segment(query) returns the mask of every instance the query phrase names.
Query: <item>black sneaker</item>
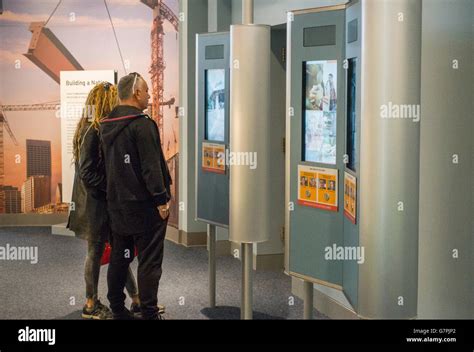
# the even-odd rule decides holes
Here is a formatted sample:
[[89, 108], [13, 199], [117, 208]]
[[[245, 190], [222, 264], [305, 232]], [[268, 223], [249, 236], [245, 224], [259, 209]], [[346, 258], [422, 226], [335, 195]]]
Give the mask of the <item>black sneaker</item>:
[[143, 320], [165, 320], [164, 316], [162, 315], [164, 314], [158, 313], [155, 316], [149, 317]]
[[163, 314], [162, 313], [158, 313], [157, 317], [154, 317], [156, 318], [152, 320], [165, 320], [165, 318]]
[[134, 315], [135, 318], [140, 319], [142, 318], [142, 314], [141, 312], [140, 305], [133, 302], [130, 308], [130, 312]]
[[124, 310], [122, 312], [118, 313], [113, 312], [113, 319], [116, 320], [134, 320], [135, 318], [134, 314], [127, 309], [125, 307]]
[[97, 300], [95, 303], [94, 307], [90, 309], [86, 306], [84, 306], [82, 313], [82, 318], [84, 319], [99, 320], [111, 320], [113, 317], [112, 313], [109, 308], [104, 305], [99, 301], [101, 300]]
[[[142, 317], [141, 308], [140, 310], [140, 305], [135, 303], [132, 303], [130, 309], [131, 313], [133, 313], [135, 317], [140, 318]], [[165, 314], [165, 309], [167, 308], [163, 305], [158, 305], [158, 313], [161, 314]]]

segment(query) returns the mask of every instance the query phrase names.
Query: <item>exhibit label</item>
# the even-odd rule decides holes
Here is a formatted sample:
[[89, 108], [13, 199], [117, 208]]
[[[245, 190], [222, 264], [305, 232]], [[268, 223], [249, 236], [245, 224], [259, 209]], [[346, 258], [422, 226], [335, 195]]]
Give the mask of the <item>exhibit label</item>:
[[338, 210], [338, 171], [339, 170], [300, 165], [298, 167], [298, 203], [301, 205], [337, 212]]
[[349, 173], [345, 172], [344, 185], [344, 215], [354, 224], [356, 224], [357, 204], [357, 179]]
[[226, 149], [225, 145], [207, 143], [203, 143], [202, 152], [202, 167], [203, 171], [208, 172], [221, 174], [225, 174], [226, 169], [226, 165], [225, 161], [226, 157]]

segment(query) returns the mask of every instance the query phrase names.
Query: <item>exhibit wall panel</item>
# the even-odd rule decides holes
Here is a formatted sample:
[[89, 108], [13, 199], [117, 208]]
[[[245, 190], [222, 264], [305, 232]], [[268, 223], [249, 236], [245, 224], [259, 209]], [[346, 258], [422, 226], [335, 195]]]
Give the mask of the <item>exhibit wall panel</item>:
[[[346, 70], [346, 101], [345, 112], [346, 116], [345, 123], [345, 152], [349, 153], [347, 139], [349, 131], [349, 120], [347, 114], [352, 113], [349, 109], [349, 98], [351, 90], [352, 79], [355, 79], [355, 97], [353, 97], [355, 106], [355, 155], [350, 155], [355, 159], [350, 163], [346, 164], [345, 172], [347, 172], [356, 178], [356, 191], [360, 187], [360, 149], [361, 99], [360, 91], [361, 87], [361, 38], [360, 1], [352, 6], [348, 7], [346, 11], [346, 35], [345, 39], [347, 66], [351, 60], [355, 67], [354, 77], [349, 76], [350, 69]], [[354, 260], [349, 260], [343, 262], [343, 286], [346, 296], [356, 312], [358, 307], [359, 269], [360, 264]], [[359, 248], [359, 224], [361, 216], [365, 215], [360, 213], [360, 196], [356, 193], [356, 209], [355, 224], [345, 216], [343, 221], [344, 233], [344, 248]], [[355, 30], [356, 35], [348, 32]], [[355, 25], [355, 29], [350, 27]]]
[[[224, 33], [213, 33], [197, 35], [196, 46], [196, 61], [197, 65], [196, 90], [197, 97], [196, 108], [196, 220], [222, 227], [228, 227], [229, 221], [229, 167], [225, 164], [225, 157], [229, 144], [229, 101], [230, 71], [229, 67], [230, 55], [230, 35], [228, 31]], [[224, 162], [223, 168], [217, 167], [217, 162]], [[217, 154], [208, 157], [208, 153]], [[210, 147], [215, 145], [216, 149]], [[213, 165], [206, 165], [207, 162]]]
[[[294, 210], [289, 211], [289, 233], [287, 267], [288, 272], [311, 281], [342, 289], [343, 265], [341, 260], [328, 260], [325, 253], [343, 245], [343, 222], [342, 218], [344, 154], [344, 131], [345, 71], [343, 67], [345, 27], [345, 13], [344, 8], [325, 12], [298, 14], [291, 23], [291, 48], [288, 53], [291, 57], [291, 83], [290, 110], [292, 114], [287, 135], [291, 142], [287, 151], [290, 155], [289, 170], [289, 202], [294, 205]], [[337, 189], [334, 210], [323, 209], [301, 204], [299, 186], [302, 181], [299, 170], [301, 166], [329, 170], [338, 175]], [[319, 99], [318, 93], [314, 93], [318, 102], [316, 107], [311, 107], [311, 92], [315, 89], [320, 92], [322, 83], [327, 88], [329, 84], [329, 73], [332, 73], [338, 100], [332, 108], [329, 100]], [[305, 33], [314, 33], [313, 39], [325, 43], [315, 46], [305, 42]], [[320, 145], [320, 140], [328, 148], [309, 146]], [[315, 153], [317, 148], [331, 152]], [[310, 134], [303, 132], [308, 128], [314, 128]], [[334, 32], [318, 32], [327, 28]], [[309, 78], [315, 82], [308, 85]], [[326, 131], [329, 125], [331, 131]], [[312, 39], [310, 34], [307, 39]]]

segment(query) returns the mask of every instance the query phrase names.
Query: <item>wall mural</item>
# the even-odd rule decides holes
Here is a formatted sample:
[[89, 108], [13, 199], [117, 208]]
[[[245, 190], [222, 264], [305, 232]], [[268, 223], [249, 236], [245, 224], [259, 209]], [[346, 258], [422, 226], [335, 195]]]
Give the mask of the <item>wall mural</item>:
[[62, 198], [60, 95], [59, 72], [69, 70], [116, 70], [119, 78], [130, 72], [139, 72], [144, 76], [150, 87], [152, 97], [148, 112], [159, 125], [164, 152], [174, 180], [172, 210], [170, 225], [178, 226], [178, 154], [179, 150], [178, 93], [179, 62], [178, 29], [178, 0], [122, 0], [88, 1], [86, 6], [81, 2], [50, 0], [4, 0], [0, 21], [2, 32], [0, 45], [0, 221], [3, 214], [17, 214], [21, 216], [28, 213], [52, 214], [68, 212], [68, 204]]

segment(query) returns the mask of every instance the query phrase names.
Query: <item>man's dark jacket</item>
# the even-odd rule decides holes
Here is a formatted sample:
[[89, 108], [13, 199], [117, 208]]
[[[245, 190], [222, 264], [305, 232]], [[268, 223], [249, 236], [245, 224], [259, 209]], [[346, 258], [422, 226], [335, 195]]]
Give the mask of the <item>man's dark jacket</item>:
[[162, 149], [158, 127], [152, 119], [137, 108], [129, 106], [117, 106], [106, 120], [102, 121], [100, 128], [107, 183], [107, 202], [113, 232], [122, 235], [130, 235], [143, 233], [152, 230], [161, 219], [157, 207], [168, 203], [171, 198], [170, 187], [172, 181]]

